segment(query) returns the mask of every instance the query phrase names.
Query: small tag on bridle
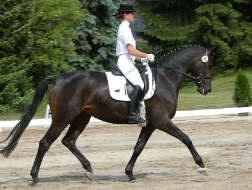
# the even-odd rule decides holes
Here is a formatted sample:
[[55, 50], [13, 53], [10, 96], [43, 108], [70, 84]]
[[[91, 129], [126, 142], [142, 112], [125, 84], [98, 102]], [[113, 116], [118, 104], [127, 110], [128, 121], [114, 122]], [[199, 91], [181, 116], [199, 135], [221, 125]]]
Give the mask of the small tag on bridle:
[[208, 57], [209, 56], [205, 55], [201, 58], [201, 61], [205, 63], [208, 62]]

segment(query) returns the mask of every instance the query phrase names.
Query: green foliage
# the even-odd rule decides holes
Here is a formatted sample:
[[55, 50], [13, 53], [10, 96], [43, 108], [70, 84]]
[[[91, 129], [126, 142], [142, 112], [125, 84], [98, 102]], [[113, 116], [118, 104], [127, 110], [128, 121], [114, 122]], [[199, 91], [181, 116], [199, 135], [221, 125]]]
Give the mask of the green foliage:
[[19, 106], [19, 105], [16, 101], [19, 97], [23, 97], [26, 93], [32, 86], [30, 77], [26, 77], [27, 75], [27, 70], [26, 65], [23, 65], [19, 63], [17, 58], [15, 57], [5, 57], [0, 60], [0, 104], [5, 105], [11, 108], [14, 108]]
[[138, 8], [137, 13], [143, 18], [146, 25], [144, 32], [143, 38], [144, 37], [149, 41], [156, 47], [160, 47], [160, 45], [165, 49], [167, 48], [172, 49], [176, 47], [184, 45], [186, 43], [191, 43], [192, 41], [190, 34], [194, 31], [196, 26], [193, 22], [194, 17], [192, 12], [195, 5], [190, 1], [182, 1], [184, 2], [178, 1], [152, 1], [138, 0], [137, 7]]
[[31, 10], [30, 1], [21, 1], [18, 3], [13, 0], [6, 1], [2, 1], [0, 5], [1, 16], [0, 17], [0, 79], [0, 112], [7, 112], [11, 108], [19, 105], [15, 103], [19, 97], [23, 97], [27, 90], [32, 87], [31, 78], [27, 73], [30, 66], [27, 62], [28, 62], [29, 51], [29, 47], [30, 43], [28, 35], [30, 28], [27, 24], [27, 20], [30, 18], [29, 14]]
[[11, 109], [21, 111], [30, 103], [31, 99], [30, 92], [39, 82], [49, 75], [58, 75], [63, 72], [67, 71], [72, 68], [67, 62], [67, 58], [75, 54], [75, 47], [73, 41], [76, 37], [73, 30], [80, 22], [83, 14], [78, 0], [74, 0], [70, 1], [66, 0], [7, 0], [0, 3], [0, 51], [0, 112], [5, 112]]
[[110, 68], [110, 62], [115, 62], [115, 53], [116, 35], [117, 29], [119, 24], [114, 15], [119, 6], [120, 0], [104, 0], [98, 1], [88, 0], [86, 1], [82, 1], [82, 7], [89, 11], [85, 13], [83, 20], [76, 30], [76, 34], [78, 35], [78, 39], [75, 41], [77, 48], [77, 52], [78, 56], [75, 56], [70, 59], [70, 61], [76, 69], [102, 70]]
[[236, 105], [240, 107], [245, 106], [247, 106], [251, 105], [252, 101], [250, 93], [250, 88], [249, 84], [248, 79], [241, 70], [239, 70], [237, 76], [235, 83], [235, 89], [233, 97], [233, 99]]
[[252, 53], [252, 20], [251, 11], [252, 1], [242, 0], [218, 0], [214, 1], [206, 0], [178, 0], [162, 0], [158, 1], [154, 0], [137, 0], [138, 14], [143, 18], [146, 25], [144, 32], [140, 33], [141, 37], [150, 42], [148, 46], [153, 45], [157, 50], [161, 47], [164, 49], [173, 49], [189, 43], [200, 44], [206, 47], [213, 46], [218, 48], [216, 55], [216, 63], [215, 67], [222, 71], [227, 69], [251, 67]]
[[31, 68], [29, 70], [29, 74], [33, 76], [33, 81], [37, 84], [47, 76], [57, 76], [61, 73], [71, 70], [71, 66], [68, 64], [67, 59], [76, 54], [74, 53], [75, 47], [73, 41], [76, 37], [75, 33], [73, 32], [74, 28], [78, 26], [81, 21], [82, 17], [82, 12], [80, 9], [80, 4], [78, 0], [71, 1], [67, 0], [37, 0], [33, 2], [33, 6], [30, 23], [31, 25], [31, 36], [32, 43], [30, 59]]
[[[248, 60], [252, 58], [249, 53], [249, 49], [247, 44], [251, 43], [252, 38], [251, 33], [249, 37], [249, 32], [246, 32], [246, 29], [251, 30], [252, 28], [250, 24], [243, 20], [241, 13], [235, 9], [231, 3], [227, 3], [223, 4], [219, 3], [209, 3], [204, 5], [203, 5], [196, 9], [198, 17], [197, 21], [198, 27], [196, 31], [197, 34], [196, 39], [203, 44], [218, 47], [217, 57], [216, 62], [218, 63], [218, 67], [222, 70], [240, 67], [244, 67], [248, 65], [247, 60], [244, 60], [244, 54]], [[207, 20], [208, 25], [205, 24]]]
[[34, 94], [34, 89], [30, 89], [26, 91], [24, 96], [20, 97], [22, 96], [20, 96], [15, 99], [14, 99], [13, 103], [13, 107], [16, 111], [21, 112], [25, 112], [28, 106], [29, 105], [31, 104], [31, 100], [33, 100]]

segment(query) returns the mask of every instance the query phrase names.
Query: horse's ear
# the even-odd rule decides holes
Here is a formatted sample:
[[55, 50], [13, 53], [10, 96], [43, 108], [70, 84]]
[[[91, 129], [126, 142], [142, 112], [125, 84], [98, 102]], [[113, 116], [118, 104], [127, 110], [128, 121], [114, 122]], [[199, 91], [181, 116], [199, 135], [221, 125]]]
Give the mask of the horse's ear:
[[217, 47], [209, 47], [211, 48], [207, 48], [209, 52], [209, 55], [213, 55], [214, 53], [217, 49]]

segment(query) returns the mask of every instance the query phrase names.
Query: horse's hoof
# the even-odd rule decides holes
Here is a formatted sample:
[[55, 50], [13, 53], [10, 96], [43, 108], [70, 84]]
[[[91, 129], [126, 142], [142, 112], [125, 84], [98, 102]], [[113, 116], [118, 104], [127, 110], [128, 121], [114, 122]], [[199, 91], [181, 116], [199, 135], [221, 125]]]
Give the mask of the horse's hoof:
[[208, 176], [207, 168], [199, 168], [198, 171], [200, 174]]
[[37, 184], [39, 182], [38, 177], [32, 177], [32, 179], [33, 185]]
[[138, 180], [134, 179], [133, 180], [129, 180], [130, 183], [134, 183]]
[[87, 171], [84, 173], [86, 177], [90, 180], [93, 180], [93, 175], [94, 177], [93, 173]]
[[136, 181], [136, 177], [134, 176], [128, 176], [129, 178], [129, 182], [135, 183], [134, 182]]

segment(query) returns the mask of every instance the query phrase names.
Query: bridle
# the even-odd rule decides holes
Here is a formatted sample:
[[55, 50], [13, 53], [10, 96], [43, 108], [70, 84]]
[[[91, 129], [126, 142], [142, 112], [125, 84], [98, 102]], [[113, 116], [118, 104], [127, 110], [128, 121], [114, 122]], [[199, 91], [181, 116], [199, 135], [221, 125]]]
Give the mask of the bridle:
[[209, 58], [206, 51], [205, 55], [203, 56], [202, 57], [200, 61], [201, 63], [201, 70], [199, 75], [198, 76], [194, 76], [169, 66], [161, 66], [162, 64], [158, 63], [160, 62], [149, 63], [150, 66], [155, 66], [156, 68], [155, 77], [155, 81], [157, 80], [157, 76], [159, 65], [162, 67], [159, 68], [162, 68], [169, 69], [181, 74], [190, 79], [194, 81], [197, 85], [201, 85], [201, 83], [204, 87], [205, 81], [206, 80], [212, 80], [212, 77], [210, 76], [206, 76], [206, 67], [209, 60]]
[[204, 88], [205, 80], [212, 80], [212, 77], [210, 76], [206, 76], [206, 67], [209, 60], [209, 58], [207, 54], [207, 50], [204, 56], [202, 56], [202, 57], [200, 61], [201, 61], [201, 71], [199, 76], [198, 76], [199, 78], [197, 82], [199, 84], [203, 84], [203, 86]]

